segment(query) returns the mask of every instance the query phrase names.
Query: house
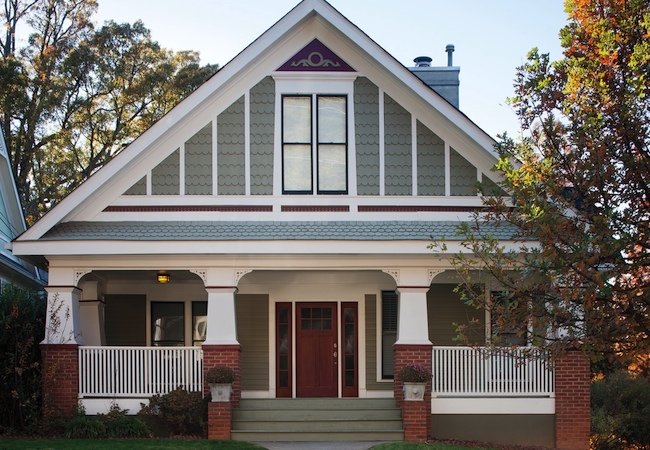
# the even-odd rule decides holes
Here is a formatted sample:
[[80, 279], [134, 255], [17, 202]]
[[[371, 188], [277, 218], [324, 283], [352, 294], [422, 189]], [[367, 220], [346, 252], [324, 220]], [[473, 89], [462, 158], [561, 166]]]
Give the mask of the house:
[[45, 282], [45, 274], [32, 263], [13, 254], [9, 249], [11, 241], [25, 231], [26, 226], [13, 175], [9, 158], [9, 154], [1, 129], [0, 131], [0, 292], [4, 284], [12, 284], [28, 288], [41, 289]]
[[[479, 180], [501, 196], [492, 167], [496, 160], [494, 141], [453, 104], [458, 84], [458, 67], [434, 68], [425, 60], [409, 71], [324, 0], [304, 0], [199, 88], [49, 212], [12, 245], [17, 255], [44, 255], [49, 262], [48, 327], [43, 349], [45, 367], [56, 367], [57, 381], [44, 381], [50, 404], [69, 412], [80, 400], [89, 414], [103, 411], [113, 400], [133, 410], [147, 397], [179, 386], [204, 391], [203, 372], [216, 365], [232, 366], [237, 374], [231, 403], [210, 402], [209, 437], [253, 440], [388, 439], [426, 440], [427, 436], [586, 449], [589, 430], [589, 367], [573, 352], [556, 361], [527, 357], [534, 352], [481, 350], [491, 335], [489, 316], [466, 307], [452, 291], [458, 280], [449, 259], [462, 248], [455, 227], [483, 205], [475, 187]], [[402, 383], [393, 377], [407, 362], [432, 366], [433, 380], [427, 384], [424, 401], [403, 401]], [[474, 319], [483, 326], [475, 347], [456, 346], [454, 324]], [[428, 249], [432, 237], [447, 244], [445, 252]], [[505, 244], [514, 246], [507, 231], [493, 230]]]

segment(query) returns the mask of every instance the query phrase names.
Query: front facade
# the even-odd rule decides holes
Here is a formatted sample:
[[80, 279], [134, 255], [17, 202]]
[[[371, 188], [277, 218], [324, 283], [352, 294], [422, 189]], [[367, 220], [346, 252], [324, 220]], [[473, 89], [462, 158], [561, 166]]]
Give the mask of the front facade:
[[[143, 399], [178, 386], [204, 391], [203, 374], [208, 367], [227, 364], [237, 372], [232, 405], [235, 409], [247, 400], [300, 399], [393, 399], [402, 409], [404, 439], [423, 440], [428, 436], [571, 447], [562, 443], [559, 384], [550, 362], [522, 350], [495, 352], [456, 345], [454, 323], [478, 323], [474, 344], [486, 345], [494, 331], [488, 314], [465, 307], [453, 290], [457, 280], [449, 259], [461, 249], [455, 226], [482, 206], [475, 187], [479, 181], [494, 195], [502, 195], [491, 167], [496, 160], [492, 140], [455, 107], [400, 64], [323, 0], [305, 0], [12, 244], [16, 254], [45, 255], [49, 263], [48, 327], [44, 344], [45, 364], [65, 366], [70, 381], [51, 388], [52, 402], [62, 406], [83, 403], [89, 413], [103, 412], [114, 400], [135, 411]], [[407, 362], [421, 362], [434, 372], [420, 414], [411, 414], [412, 402], [402, 401], [402, 385], [393, 375]], [[231, 421], [230, 409], [211, 410], [210, 420]], [[428, 249], [432, 238], [446, 244], [445, 252]], [[499, 288], [477, 273], [487, 293]], [[494, 229], [495, 236], [508, 243], [509, 231]]]

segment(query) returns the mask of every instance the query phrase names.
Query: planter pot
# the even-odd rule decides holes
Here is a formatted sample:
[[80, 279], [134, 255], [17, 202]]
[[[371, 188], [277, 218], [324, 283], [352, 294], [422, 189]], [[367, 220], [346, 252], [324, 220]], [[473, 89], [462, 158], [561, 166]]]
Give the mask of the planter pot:
[[426, 383], [412, 382], [404, 382], [403, 385], [404, 396], [404, 400], [409, 401], [420, 401], [424, 400], [424, 395], [425, 391]]
[[210, 387], [212, 402], [230, 402], [231, 395], [232, 389], [232, 383], [225, 384], [211, 383], [209, 385]]

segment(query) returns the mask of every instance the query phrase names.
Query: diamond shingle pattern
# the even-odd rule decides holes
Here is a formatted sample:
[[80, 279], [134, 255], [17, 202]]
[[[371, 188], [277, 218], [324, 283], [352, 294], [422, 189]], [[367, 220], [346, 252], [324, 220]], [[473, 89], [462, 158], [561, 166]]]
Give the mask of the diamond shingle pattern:
[[[261, 221], [257, 222], [225, 221], [197, 221], [193, 222], [173, 221], [157, 222], [70, 222], [59, 224], [40, 239], [45, 240], [115, 240], [138, 241], [188, 241], [287, 240], [429, 240], [433, 239], [454, 241], [463, 240], [457, 230], [458, 222], [448, 221], [362, 221], [284, 222]], [[483, 235], [503, 240], [511, 239], [515, 230], [509, 226], [498, 226], [492, 225], [483, 229]]]

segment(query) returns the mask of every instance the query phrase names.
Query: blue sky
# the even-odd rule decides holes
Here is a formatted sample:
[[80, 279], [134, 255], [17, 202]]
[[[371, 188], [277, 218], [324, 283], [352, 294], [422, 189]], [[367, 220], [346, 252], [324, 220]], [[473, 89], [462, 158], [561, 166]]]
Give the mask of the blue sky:
[[[504, 100], [513, 93], [512, 83], [516, 67], [525, 61], [526, 54], [533, 46], [550, 53], [553, 60], [562, 57], [558, 34], [566, 19], [561, 0], [331, 0], [331, 4], [404, 65], [412, 66], [414, 57], [423, 55], [432, 56], [435, 65], [446, 65], [445, 45], [455, 44], [454, 65], [460, 66], [460, 109], [492, 136], [504, 131], [517, 135], [519, 128], [514, 113]], [[95, 20], [99, 24], [110, 19], [120, 22], [142, 20], [162, 46], [176, 50], [195, 50], [200, 52], [203, 63], [225, 64], [297, 4], [299, 0], [99, 0], [99, 10]]]

